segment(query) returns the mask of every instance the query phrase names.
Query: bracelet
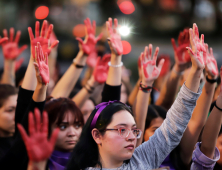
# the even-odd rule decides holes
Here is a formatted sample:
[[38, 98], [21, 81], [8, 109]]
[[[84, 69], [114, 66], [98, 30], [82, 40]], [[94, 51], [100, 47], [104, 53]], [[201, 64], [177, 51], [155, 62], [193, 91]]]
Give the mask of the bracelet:
[[142, 92], [150, 93], [152, 91], [153, 87], [141, 84], [143, 83], [141, 81], [139, 89], [140, 90], [144, 91]]
[[122, 62], [118, 65], [111, 65], [111, 62], [108, 62], [108, 65], [112, 67], [119, 67], [123, 66], [123, 62]]
[[88, 89], [85, 85], [84, 88], [86, 89], [89, 94], [93, 93], [93, 91]]
[[209, 79], [207, 75], [206, 78], [207, 82], [211, 83], [212, 84], [216, 82], [217, 82], [218, 78], [214, 79]]
[[85, 65], [80, 65], [75, 63], [75, 59], [73, 59], [73, 65], [77, 68], [83, 68], [84, 66]]
[[173, 68], [172, 71], [178, 75], [179, 75], [179, 76], [184, 74], [184, 71], [180, 72], [178, 72], [174, 69], [176, 68]]
[[88, 81], [86, 84], [87, 84], [89, 88], [93, 91], [95, 88], [89, 85]]
[[222, 111], [222, 109], [217, 106], [215, 101], [215, 107], [220, 111]]

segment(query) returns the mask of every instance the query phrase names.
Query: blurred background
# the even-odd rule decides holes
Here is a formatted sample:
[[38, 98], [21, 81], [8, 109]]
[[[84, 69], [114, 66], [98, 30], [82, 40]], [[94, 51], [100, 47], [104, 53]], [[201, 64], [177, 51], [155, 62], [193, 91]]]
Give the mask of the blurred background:
[[[173, 49], [171, 43], [171, 38], [177, 39], [179, 32], [186, 28], [192, 27], [192, 23], [197, 23], [200, 33], [205, 34], [205, 40], [214, 51], [214, 54], [218, 62], [218, 66], [222, 64], [222, 6], [222, 0], [0, 0], [0, 35], [3, 36], [2, 31], [5, 27], [8, 31], [10, 27], [14, 27], [16, 31], [22, 30], [20, 45], [26, 44], [30, 44], [27, 28], [30, 26], [34, 29], [36, 20], [42, 22], [45, 18], [54, 25], [54, 31], [57, 37], [60, 42], [58, 48], [58, 62], [61, 74], [64, 73], [75, 57], [78, 51], [78, 43], [75, 39], [77, 36], [84, 37], [84, 27], [83, 22], [86, 17], [96, 21], [97, 27], [97, 36], [100, 32], [104, 33], [103, 41], [106, 42], [106, 38], [104, 24], [108, 17], [117, 18], [121, 27], [120, 32], [125, 43], [123, 59], [124, 65], [131, 70], [131, 80], [134, 84], [138, 78], [137, 63], [138, 57], [143, 50], [145, 45], [152, 43], [154, 47], [160, 46], [160, 54], [168, 54], [173, 61]], [[26, 66], [30, 56], [30, 47], [19, 56], [25, 58], [23, 65]], [[0, 67], [3, 68], [3, 56], [0, 48]], [[104, 44], [107, 51], [108, 51], [108, 44]]]

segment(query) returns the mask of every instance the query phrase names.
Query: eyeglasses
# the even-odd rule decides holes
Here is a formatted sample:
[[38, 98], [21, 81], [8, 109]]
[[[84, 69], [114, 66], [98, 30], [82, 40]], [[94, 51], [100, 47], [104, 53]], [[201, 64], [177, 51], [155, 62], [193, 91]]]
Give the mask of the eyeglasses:
[[110, 130], [114, 130], [118, 131], [120, 136], [123, 138], [127, 138], [129, 136], [130, 130], [132, 132], [134, 136], [138, 139], [141, 137], [142, 131], [139, 129], [132, 129], [122, 128], [118, 128], [116, 129], [105, 129], [105, 131]]

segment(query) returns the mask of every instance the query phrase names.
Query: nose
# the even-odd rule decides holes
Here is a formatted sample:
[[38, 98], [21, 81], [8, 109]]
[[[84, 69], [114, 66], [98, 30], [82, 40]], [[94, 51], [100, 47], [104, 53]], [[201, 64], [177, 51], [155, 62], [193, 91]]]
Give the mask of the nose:
[[128, 140], [135, 140], [136, 138], [132, 131], [130, 129], [128, 136], [125, 138]]
[[76, 129], [72, 126], [70, 126], [68, 130], [68, 134], [66, 134], [70, 137], [76, 136]]

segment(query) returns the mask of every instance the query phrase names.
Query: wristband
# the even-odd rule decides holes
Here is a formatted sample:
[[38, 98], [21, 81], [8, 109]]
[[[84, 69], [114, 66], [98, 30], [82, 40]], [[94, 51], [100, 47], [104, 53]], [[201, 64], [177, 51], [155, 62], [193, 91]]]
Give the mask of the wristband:
[[87, 91], [89, 94], [93, 93], [93, 91], [88, 89], [88, 87], [87, 89], [85, 85], [84, 87]]
[[150, 93], [151, 92], [153, 87], [141, 84], [143, 83], [141, 81], [140, 85], [139, 90], [141, 90], [146, 93]]
[[108, 65], [112, 67], [119, 67], [123, 66], [123, 62], [122, 62], [118, 65], [111, 65], [111, 62], [108, 62]]
[[216, 82], [217, 82], [218, 78], [214, 79], [209, 79], [207, 75], [206, 78], [207, 82], [211, 83], [212, 84]]
[[220, 111], [222, 111], [222, 109], [217, 106], [215, 101], [215, 107]]
[[75, 63], [75, 59], [73, 59], [73, 65], [77, 68], [83, 68], [84, 66], [85, 65], [80, 65]]

